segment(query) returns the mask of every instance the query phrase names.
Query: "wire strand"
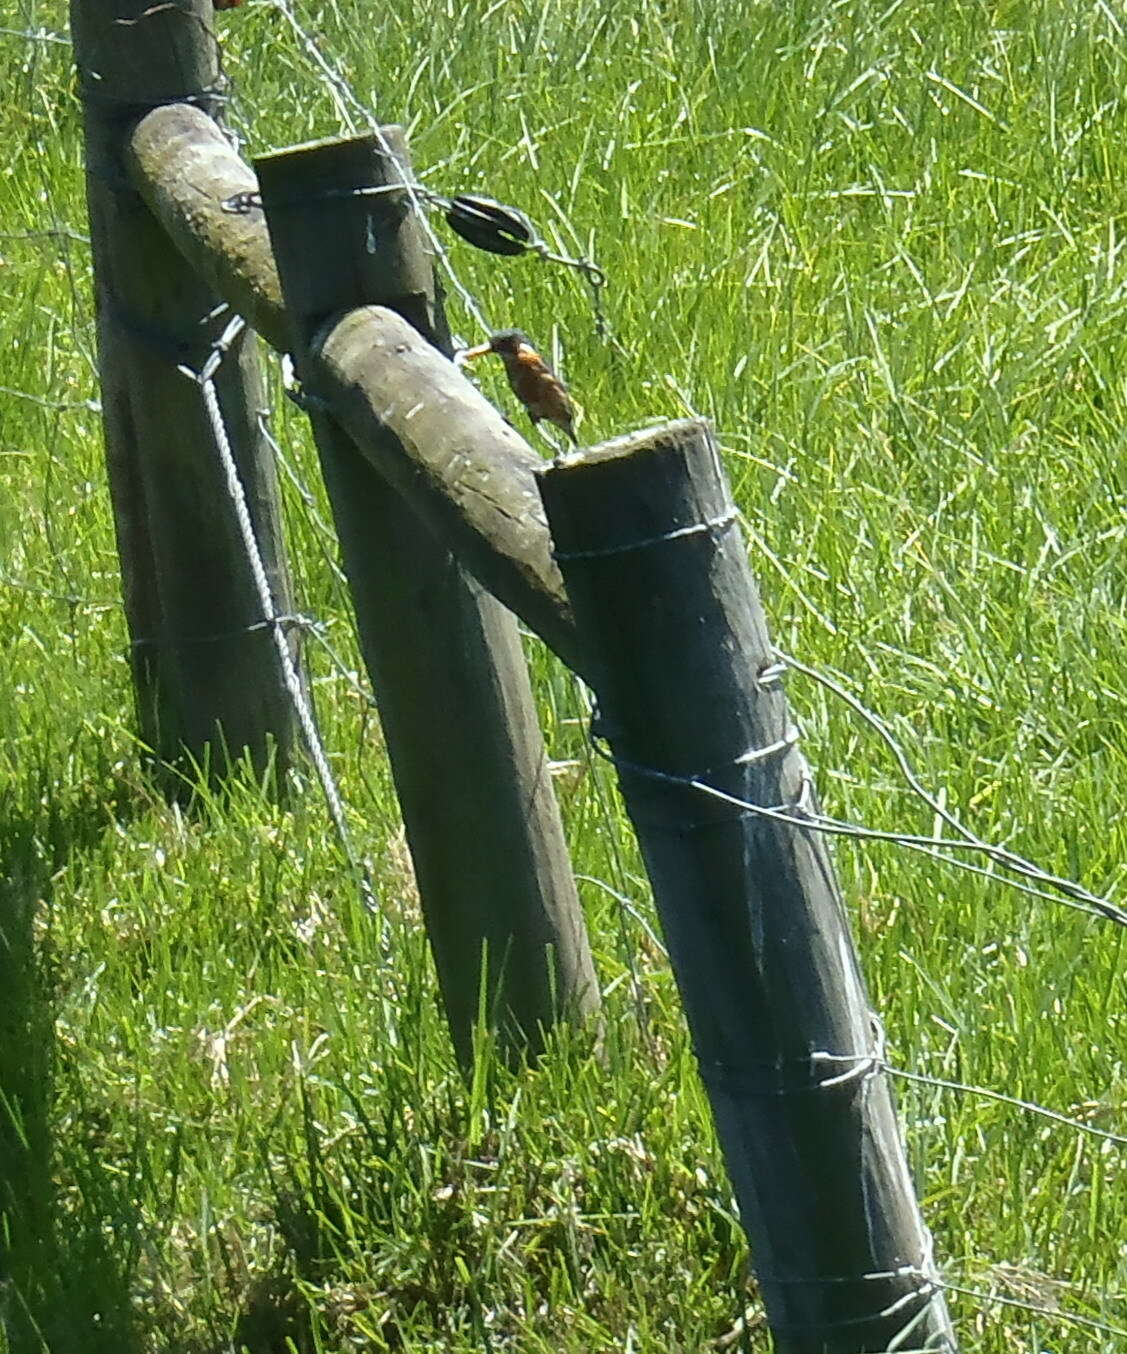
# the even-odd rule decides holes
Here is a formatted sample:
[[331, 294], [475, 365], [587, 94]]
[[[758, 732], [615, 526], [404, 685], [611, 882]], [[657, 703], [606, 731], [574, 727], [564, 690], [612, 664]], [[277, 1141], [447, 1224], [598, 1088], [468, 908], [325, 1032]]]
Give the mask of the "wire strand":
[[1121, 1339], [1127, 1340], [1127, 1328], [1115, 1326], [1097, 1319], [1059, 1309], [1050, 1308], [1023, 1300], [975, 1289], [943, 1279], [933, 1280], [940, 1289], [947, 1292], [989, 1303], [1006, 1306], [1044, 1317], [1052, 1321], [1068, 1323]]
[[[926, 848], [933, 854], [957, 851], [979, 851], [1007, 868], [1014, 868], [1009, 853], [973, 836], [958, 840], [876, 829], [839, 820], [808, 807], [812, 799], [812, 784], [806, 774], [799, 800], [790, 805], [766, 806], [757, 804], [711, 785], [697, 776], [674, 775], [618, 756], [611, 748], [603, 746], [601, 737], [593, 722], [590, 737], [595, 751], [619, 770], [673, 786], [689, 789], [748, 814], [796, 828], [863, 841], [881, 841], [913, 848]], [[1127, 912], [1072, 883], [1040, 870], [1028, 862], [1022, 862], [1026, 868], [1020, 873], [1032, 876], [1059, 890], [1063, 896], [1049, 895], [1056, 902], [1098, 915], [1127, 928]], [[997, 875], [1006, 884], [1014, 882]]]
[[269, 624], [284, 683], [315, 770], [345, 858], [359, 885], [362, 899], [367, 910], [374, 911], [379, 907], [368, 872], [354, 848], [342, 800], [313, 713], [287, 640], [286, 629], [276, 609], [249, 510], [244, 489], [233, 454], [214, 381], [214, 377], [225, 356], [245, 328], [245, 321], [236, 315], [214, 345], [212, 354], [198, 373], [182, 365], [179, 370], [198, 385], [210, 423], [248, 564], [263, 612], [263, 621]]
[[[874, 730], [892, 753], [902, 774], [913, 793], [968, 844], [1014, 872], [1056, 889], [1121, 924], [1127, 924], [1127, 916], [1108, 901], [1075, 883], [1051, 873], [1015, 853], [986, 841], [964, 824], [939, 798], [928, 791], [913, 768], [903, 747], [882, 719], [837, 681], [777, 649], [778, 658], [789, 667], [820, 684], [844, 702]], [[952, 848], [956, 845], [945, 839], [931, 839]]]
[[1127, 1146], [1127, 1135], [1104, 1130], [1041, 1105], [988, 1088], [911, 1071], [886, 1062], [882, 1068], [890, 1075], [901, 1079], [942, 1089], [956, 1091], [999, 1102], [1041, 1117], [1065, 1127], [1120, 1146]]
[[286, 19], [309, 57], [326, 77], [333, 89], [338, 110], [351, 131], [355, 134], [356, 124], [349, 110], [349, 105], [375, 136], [383, 152], [387, 155], [402, 188], [406, 191], [434, 253], [467, 311], [485, 335], [493, 330], [482, 307], [459, 276], [445, 248], [430, 223], [419, 188], [401, 165], [375, 117], [357, 97], [341, 74], [324, 56], [314, 39], [302, 26], [287, 0], [274, 0], [274, 5]]

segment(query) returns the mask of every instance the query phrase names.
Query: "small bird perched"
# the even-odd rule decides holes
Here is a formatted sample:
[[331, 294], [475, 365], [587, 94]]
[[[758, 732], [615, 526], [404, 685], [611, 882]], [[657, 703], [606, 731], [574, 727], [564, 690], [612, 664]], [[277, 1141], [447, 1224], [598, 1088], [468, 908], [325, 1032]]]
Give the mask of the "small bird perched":
[[490, 353], [500, 356], [504, 363], [509, 384], [535, 424], [546, 419], [559, 428], [578, 446], [578, 438], [574, 426], [575, 410], [566, 387], [562, 381], [539, 355], [526, 335], [518, 329], [508, 329], [493, 334], [487, 343], [471, 348], [461, 354], [461, 361], [472, 360]]

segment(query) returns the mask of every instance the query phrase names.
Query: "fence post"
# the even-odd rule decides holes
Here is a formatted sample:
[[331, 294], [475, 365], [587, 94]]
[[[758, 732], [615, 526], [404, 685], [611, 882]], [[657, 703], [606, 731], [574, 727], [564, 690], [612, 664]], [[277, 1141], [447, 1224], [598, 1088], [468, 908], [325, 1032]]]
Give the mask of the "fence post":
[[[555, 563], [534, 475], [544, 460], [444, 355], [425, 342], [403, 345], [398, 336], [408, 321], [383, 307], [363, 307], [335, 329], [317, 353], [319, 387], [359, 449], [440, 538], [448, 542], [468, 571], [576, 670], [582, 672], [582, 655], [575, 650], [567, 599]], [[260, 212], [252, 208], [258, 181], [209, 117], [187, 104], [153, 109], [134, 129], [128, 154], [132, 176], [140, 194], [185, 258], [277, 349], [287, 351], [291, 342], [267, 228]], [[400, 387], [417, 389], [422, 406], [396, 400]], [[381, 329], [373, 341], [374, 315]]]
[[[915, 1202], [879, 1044], [825, 839], [800, 824], [812, 795], [724, 474], [707, 423], [688, 420], [616, 440], [544, 471], [540, 488], [600, 706], [596, 731], [606, 741], [639, 839], [779, 1354], [857, 1354], [861, 1351], [955, 1350], [943, 1295], [934, 1285], [929, 1239]], [[785, 823], [738, 806], [789, 807]], [[716, 798], [685, 783], [696, 777], [730, 798]]]
[[[91, 228], [106, 457], [121, 568], [140, 736], [165, 767], [207, 765], [217, 774], [246, 751], [257, 771], [286, 765], [292, 744], [292, 715], [272, 634], [261, 623], [262, 611], [199, 387], [177, 370], [180, 363], [199, 370], [230, 316], [215, 313], [220, 298], [190, 269], [129, 183], [124, 155], [133, 125], [154, 106], [186, 100], [214, 114], [223, 102], [211, 0], [180, 0], [176, 5], [154, 5], [145, 0], [71, 0], [71, 28], [85, 115], [88, 208]], [[274, 467], [256, 418], [263, 402], [254, 335], [245, 332], [225, 358], [214, 381], [278, 613], [291, 611]]]
[[[472, 1058], [472, 1030], [480, 1008], [483, 946], [487, 964], [484, 1006], [510, 1057], [538, 1043], [559, 1015], [585, 1016], [599, 1004], [597, 984], [514, 618], [460, 568], [450, 550], [368, 463], [334, 421], [314, 409], [313, 425], [354, 600], [364, 659], [373, 683], [452, 1037], [463, 1064]], [[379, 134], [300, 147], [255, 160], [288, 315], [293, 326], [297, 364], [316, 400], [313, 364], [305, 361], [318, 330], [335, 314], [372, 302], [394, 308], [448, 355], [451, 351], [439, 294], [419, 222], [403, 191], [355, 193], [399, 184], [409, 168], [401, 131], [388, 127]]]

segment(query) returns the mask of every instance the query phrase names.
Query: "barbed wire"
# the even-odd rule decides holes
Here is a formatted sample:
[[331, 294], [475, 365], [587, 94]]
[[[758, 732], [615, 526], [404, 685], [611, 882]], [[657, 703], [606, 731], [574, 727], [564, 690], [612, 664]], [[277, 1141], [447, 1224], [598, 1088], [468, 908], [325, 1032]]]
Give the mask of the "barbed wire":
[[[441, 210], [457, 234], [484, 251], [509, 257], [529, 253], [541, 260], [573, 269], [583, 274], [596, 292], [606, 285], [606, 275], [603, 269], [586, 257], [572, 257], [552, 250], [526, 212], [490, 197], [473, 194], [445, 194], [411, 179], [414, 206], [418, 214], [425, 207]], [[389, 197], [406, 192], [408, 180], [401, 178], [390, 184], [328, 189], [280, 201], [278, 205], [306, 204], [331, 200]], [[260, 190], [242, 190], [221, 201], [221, 208], [230, 214], [243, 215], [263, 207]]]
[[363, 685], [355, 668], [350, 667], [340, 653], [330, 642], [325, 633], [325, 626], [323, 622], [312, 627], [310, 631], [311, 638], [322, 648], [326, 655], [330, 666], [347, 685], [367, 709], [378, 709], [377, 702], [371, 690]]
[[[1055, 1124], [1118, 1146], [1127, 1146], [1127, 1134], [1103, 1129], [1033, 1101], [982, 1086], [905, 1068], [885, 1057], [883, 1029], [874, 1014], [872, 1018], [881, 1033], [873, 1050], [863, 1053], [838, 1054], [816, 1050], [809, 1055], [810, 1062], [844, 1063], [850, 1065], [843, 1077], [821, 1079], [812, 1089], [825, 1089], [857, 1077], [869, 1077], [883, 1072], [906, 1081], [998, 1102], [1045, 1119]], [[660, 954], [668, 958], [668, 949], [650, 922], [628, 896], [602, 879], [586, 874], [576, 874], [577, 880], [595, 885], [617, 902], [642, 930]]]
[[75, 230], [68, 226], [58, 226], [43, 229], [0, 232], [0, 240], [25, 242], [47, 240], [68, 240], [89, 245], [91, 241], [89, 236]]
[[[773, 1283], [814, 1286], [855, 1284], [859, 1282], [886, 1282], [916, 1277], [920, 1284], [888, 1307], [863, 1319], [870, 1320], [894, 1315], [897, 1308], [937, 1291], [1018, 1310], [1053, 1321], [1076, 1326], [1120, 1339], [1127, 1338], [1127, 1330], [1096, 1318], [994, 1292], [989, 1292], [950, 1280], [934, 1272], [925, 1272], [921, 1266], [906, 1265], [894, 1270], [869, 1272], [854, 1276], [797, 1276], [791, 1279], [786, 1276], [771, 1276]], [[766, 1313], [757, 1308], [749, 1308], [730, 1331], [713, 1342], [713, 1347], [722, 1350], [733, 1346], [745, 1331], [767, 1323]], [[910, 1326], [889, 1349], [905, 1347], [898, 1341], [911, 1338]]]
[[669, 959], [668, 949], [650, 922], [627, 895], [604, 880], [592, 875], [578, 873], [574, 876], [578, 882], [586, 882], [599, 888], [616, 902], [627, 915], [631, 917], [644, 933], [649, 941], [664, 958]]
[[6, 386], [0, 386], [0, 394], [25, 401], [54, 412], [68, 412], [78, 410], [97, 413], [102, 411], [101, 401], [92, 398], [83, 400], [53, 400], [28, 391]]
[[[348, 579], [336, 555], [337, 536], [335, 530], [322, 514], [316, 495], [300, 474], [296, 464], [270, 428], [270, 410], [260, 409], [257, 413], [257, 427], [274, 456], [276, 462], [301, 501], [321, 553], [322, 559], [335, 581], [342, 588], [346, 598], [350, 597]], [[325, 654], [330, 666], [360, 700], [366, 709], [376, 709], [374, 693], [360, 681], [356, 668], [349, 664], [328, 638], [326, 621], [317, 621], [310, 626], [308, 633]], [[280, 364], [283, 389], [288, 398], [293, 398], [297, 387], [291, 358], [284, 354]]]
[[530, 253], [542, 260], [570, 268], [581, 274], [587, 283], [597, 333], [620, 353], [625, 351], [609, 325], [602, 295], [607, 281], [605, 271], [586, 256], [574, 257], [552, 250], [526, 213], [489, 198], [463, 194], [451, 196], [430, 190], [406, 170], [391, 147], [377, 118], [353, 90], [338, 68], [327, 59], [311, 34], [303, 27], [288, 0], [271, 0], [272, 5], [284, 16], [307, 55], [329, 82], [339, 115], [353, 134], [358, 129], [353, 112], [376, 138], [393, 167], [399, 181], [384, 188], [351, 190], [347, 195], [405, 190], [434, 254], [465, 309], [485, 335], [494, 329], [480, 302], [462, 280], [448, 252], [432, 226], [425, 208], [432, 205], [443, 210], [451, 227], [465, 239], [493, 253], [510, 254]]
[[270, 0], [270, 6], [283, 15], [309, 57], [326, 78], [331, 88], [339, 117], [353, 134], [357, 131], [357, 126], [349, 110], [349, 106], [366, 120], [369, 116], [366, 109], [343, 76], [324, 56], [313, 37], [304, 29], [287, 0]]
[[221, 364], [247, 326], [242, 317], [234, 315], [212, 347], [210, 355], [198, 372], [182, 364], [177, 369], [199, 387], [211, 428], [247, 560], [263, 614], [262, 624], [270, 628], [284, 683], [315, 770], [343, 853], [357, 883], [363, 904], [370, 912], [378, 912], [378, 903], [367, 867], [355, 851], [343, 804], [311, 707], [287, 640], [286, 619], [276, 609], [238, 468], [234, 457], [214, 381]]
[[9, 27], [0, 27], [0, 35], [20, 38], [29, 41], [68, 46], [72, 45], [70, 35], [41, 28], [32, 30], [21, 30]]
[[939, 1089], [958, 1092], [1003, 1103], [1070, 1129], [1119, 1146], [1127, 1146], [1127, 1135], [1099, 1128], [1037, 1103], [988, 1088], [899, 1067], [886, 1058], [883, 1026], [875, 1015], [870, 1016], [878, 1035], [875, 1047], [869, 1052], [837, 1054], [825, 1051], [814, 1051], [808, 1056], [811, 1064], [827, 1063], [835, 1065], [846, 1064], [846, 1071], [837, 1077], [823, 1079], [801, 1090], [830, 1088], [852, 1079], [866, 1079], [881, 1073]]
[[1127, 1135], [1102, 1129], [1037, 1103], [984, 1087], [909, 1070], [883, 1060], [882, 1067], [889, 1075], [908, 1081], [928, 1085], [935, 1088], [963, 1093], [999, 1102], [1035, 1115], [1075, 1131], [1121, 1146], [1127, 1146]]
[[[701, 777], [717, 769], [694, 776], [674, 776], [620, 757], [604, 742], [597, 709], [592, 715], [589, 733], [593, 749], [619, 770], [704, 795], [751, 814], [796, 827], [868, 840], [881, 840], [925, 850], [939, 859], [966, 868], [1031, 893], [1108, 918], [1120, 924], [1127, 923], [1127, 916], [1114, 905], [1010, 852], [987, 842], [966, 826], [923, 785], [904, 749], [882, 720], [835, 680], [777, 650], [777, 662], [758, 674], [761, 686], [776, 684], [789, 667], [819, 682], [868, 722], [891, 750], [910, 790], [959, 835], [956, 840], [868, 829], [831, 818], [817, 811], [808, 769], [803, 764], [801, 789], [794, 804], [770, 807], [756, 804], [711, 785]], [[1043, 1118], [1049, 1123], [1118, 1147], [1127, 1146], [1127, 1134], [1100, 1128], [1038, 1103], [989, 1088], [899, 1067], [884, 1056], [883, 1033], [876, 1049], [862, 1054], [812, 1053], [810, 1061], [844, 1066], [843, 1073], [802, 1086], [776, 1088], [779, 1095], [822, 1089], [882, 1074], [945, 1091], [988, 1100]], [[1127, 1331], [1091, 1317], [1060, 1311], [937, 1279], [935, 1287], [986, 1303], [1000, 1301], [1009, 1306], [1115, 1337], [1127, 1335]], [[797, 731], [790, 727], [782, 738], [732, 759], [731, 766], [754, 763], [785, 754], [796, 743]], [[995, 866], [1014, 870], [1049, 887], [1039, 888], [972, 865], [949, 854], [953, 850], [983, 851]], [[707, 1081], [710, 1069], [701, 1067]]]
[[378, 121], [356, 95], [339, 71], [327, 60], [314, 39], [303, 27], [287, 0], [272, 0], [273, 5], [286, 20], [311, 61], [320, 69], [335, 93], [337, 106], [342, 119], [354, 134], [358, 127], [349, 110], [350, 106], [376, 138], [393, 167], [416, 212], [431, 247], [467, 312], [486, 335], [493, 329], [481, 305], [461, 279], [441, 241], [433, 230], [419, 193], [419, 187], [404, 169], [388, 141]]
[[334, 530], [321, 513], [316, 496], [299, 474], [295, 464], [269, 426], [269, 411], [259, 410], [257, 416], [258, 430], [272, 451], [278, 466], [301, 500], [306, 510], [306, 514], [320, 545], [323, 559], [336, 581], [347, 588], [347, 581], [344, 571], [328, 543], [335, 545], [337, 538]]
[[111, 601], [107, 600], [87, 598], [75, 594], [59, 592], [25, 580], [16, 578], [0, 569], [0, 586], [65, 603], [70, 607], [81, 608], [90, 612], [120, 610], [123, 604], [120, 600]]
[[[1015, 853], [989, 843], [963, 824], [918, 778], [903, 747], [882, 720], [836, 680], [780, 652], [785, 665], [824, 686], [853, 709], [889, 747], [911, 791], [958, 835], [958, 840], [869, 829], [821, 814], [814, 817], [800, 804], [773, 809], [748, 803], [691, 778], [672, 777], [627, 763], [631, 771], [673, 781], [789, 825], [833, 834], [896, 843], [1041, 898], [1061, 901], [1060, 892], [1078, 909], [1127, 925], [1127, 913], [1079, 885], [1047, 872]], [[328, 641], [322, 624], [305, 618], [276, 614], [214, 384], [214, 376], [243, 324], [233, 318], [201, 370], [180, 369], [199, 386], [213, 431], [264, 613], [258, 628], [269, 627], [274, 635], [286, 685], [308, 745], [311, 731], [319, 752], [309, 750], [350, 868], [368, 878], [353, 849], [341, 799], [286, 641], [285, 625], [299, 621], [370, 706], [372, 698]], [[914, 1072], [868, 1056], [844, 1076], [883, 1073], [939, 1089], [991, 1099], [1120, 1146], [1127, 1145], [1127, 1137], [1092, 1126], [1041, 1105], [983, 1087]], [[348, 108], [361, 117], [398, 168], [399, 164], [378, 123], [302, 27], [287, 0], [272, 0], [332, 88], [339, 114], [353, 132], [357, 128]], [[977, 1301], [1015, 1308], [1048, 1320], [1068, 1323], [1116, 1338], [1127, 1339], [1127, 1331], [1097, 1319], [965, 1286], [918, 1270], [922, 1284]], [[394, 188], [405, 190], [422, 222], [432, 248], [469, 314], [485, 333], [492, 329], [479, 302], [461, 280], [440, 240], [431, 228], [425, 206], [445, 206], [454, 200], [431, 192], [399, 169], [403, 181]], [[316, 500], [290, 465], [260, 415], [259, 425], [322, 536], [332, 537], [332, 530], [316, 510]], [[945, 853], [957, 850], [977, 851], [1034, 883], [1028, 885]], [[102, 408], [97, 401], [53, 402], [23, 391], [0, 387], [0, 392], [57, 410]], [[661, 941], [639, 912], [629, 906], [623, 894], [591, 876], [580, 876], [614, 896], [661, 950]], [[23, 584], [0, 573], [0, 583], [77, 604], [108, 608], [120, 603], [91, 602]], [[0, 34], [68, 45], [68, 36], [0, 28]], [[87, 238], [62, 227], [8, 238], [48, 237], [87, 243]], [[747, 754], [748, 758], [771, 755], [791, 745], [789, 736], [776, 746]], [[376, 905], [369, 881], [364, 895], [366, 907]], [[598, 755], [606, 757], [592, 731], [592, 742]], [[858, 1277], [877, 1280], [891, 1275], [873, 1273]], [[831, 1060], [859, 1055], [815, 1055]]]
[[1119, 1327], [1097, 1319], [1058, 1308], [1053, 1308], [1012, 1297], [968, 1287], [940, 1277], [932, 1280], [936, 1287], [945, 1292], [974, 1299], [980, 1302], [1010, 1307], [1054, 1321], [1074, 1325], [1122, 1340], [1127, 1340], [1127, 1327]]
[[[408, 175], [392, 149], [378, 121], [354, 92], [339, 70], [325, 57], [312, 35], [305, 30], [287, 0], [271, 0], [272, 5], [283, 15], [308, 57], [329, 83], [338, 115], [353, 134], [358, 128], [353, 112], [374, 135], [393, 166], [400, 182], [378, 189], [357, 191], [372, 192], [405, 191], [435, 254], [467, 312], [486, 335], [495, 329], [477, 299], [462, 281], [448, 253], [432, 227], [425, 207], [429, 204], [450, 210], [456, 199], [433, 193]], [[532, 248], [540, 257], [585, 269], [590, 285], [597, 330], [610, 337], [601, 302], [602, 271], [584, 260], [572, 260], [552, 255], [522, 212], [517, 214], [526, 222], [535, 238]], [[640, 980], [636, 971], [633, 954], [627, 960], [633, 981], [644, 1029], [646, 1020], [640, 997]], [[231, 201], [232, 208], [242, 210], [242, 204]], [[248, 204], [254, 199], [251, 194], [244, 199]]]

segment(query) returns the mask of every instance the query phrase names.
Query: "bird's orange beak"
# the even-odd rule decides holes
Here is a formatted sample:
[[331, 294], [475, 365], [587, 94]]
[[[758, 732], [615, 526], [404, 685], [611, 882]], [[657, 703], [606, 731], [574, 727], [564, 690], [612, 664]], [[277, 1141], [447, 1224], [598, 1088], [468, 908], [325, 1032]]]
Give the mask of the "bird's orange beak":
[[461, 351], [456, 355], [456, 364], [460, 365], [468, 361], [474, 360], [490, 353], [493, 352], [490, 341]]

